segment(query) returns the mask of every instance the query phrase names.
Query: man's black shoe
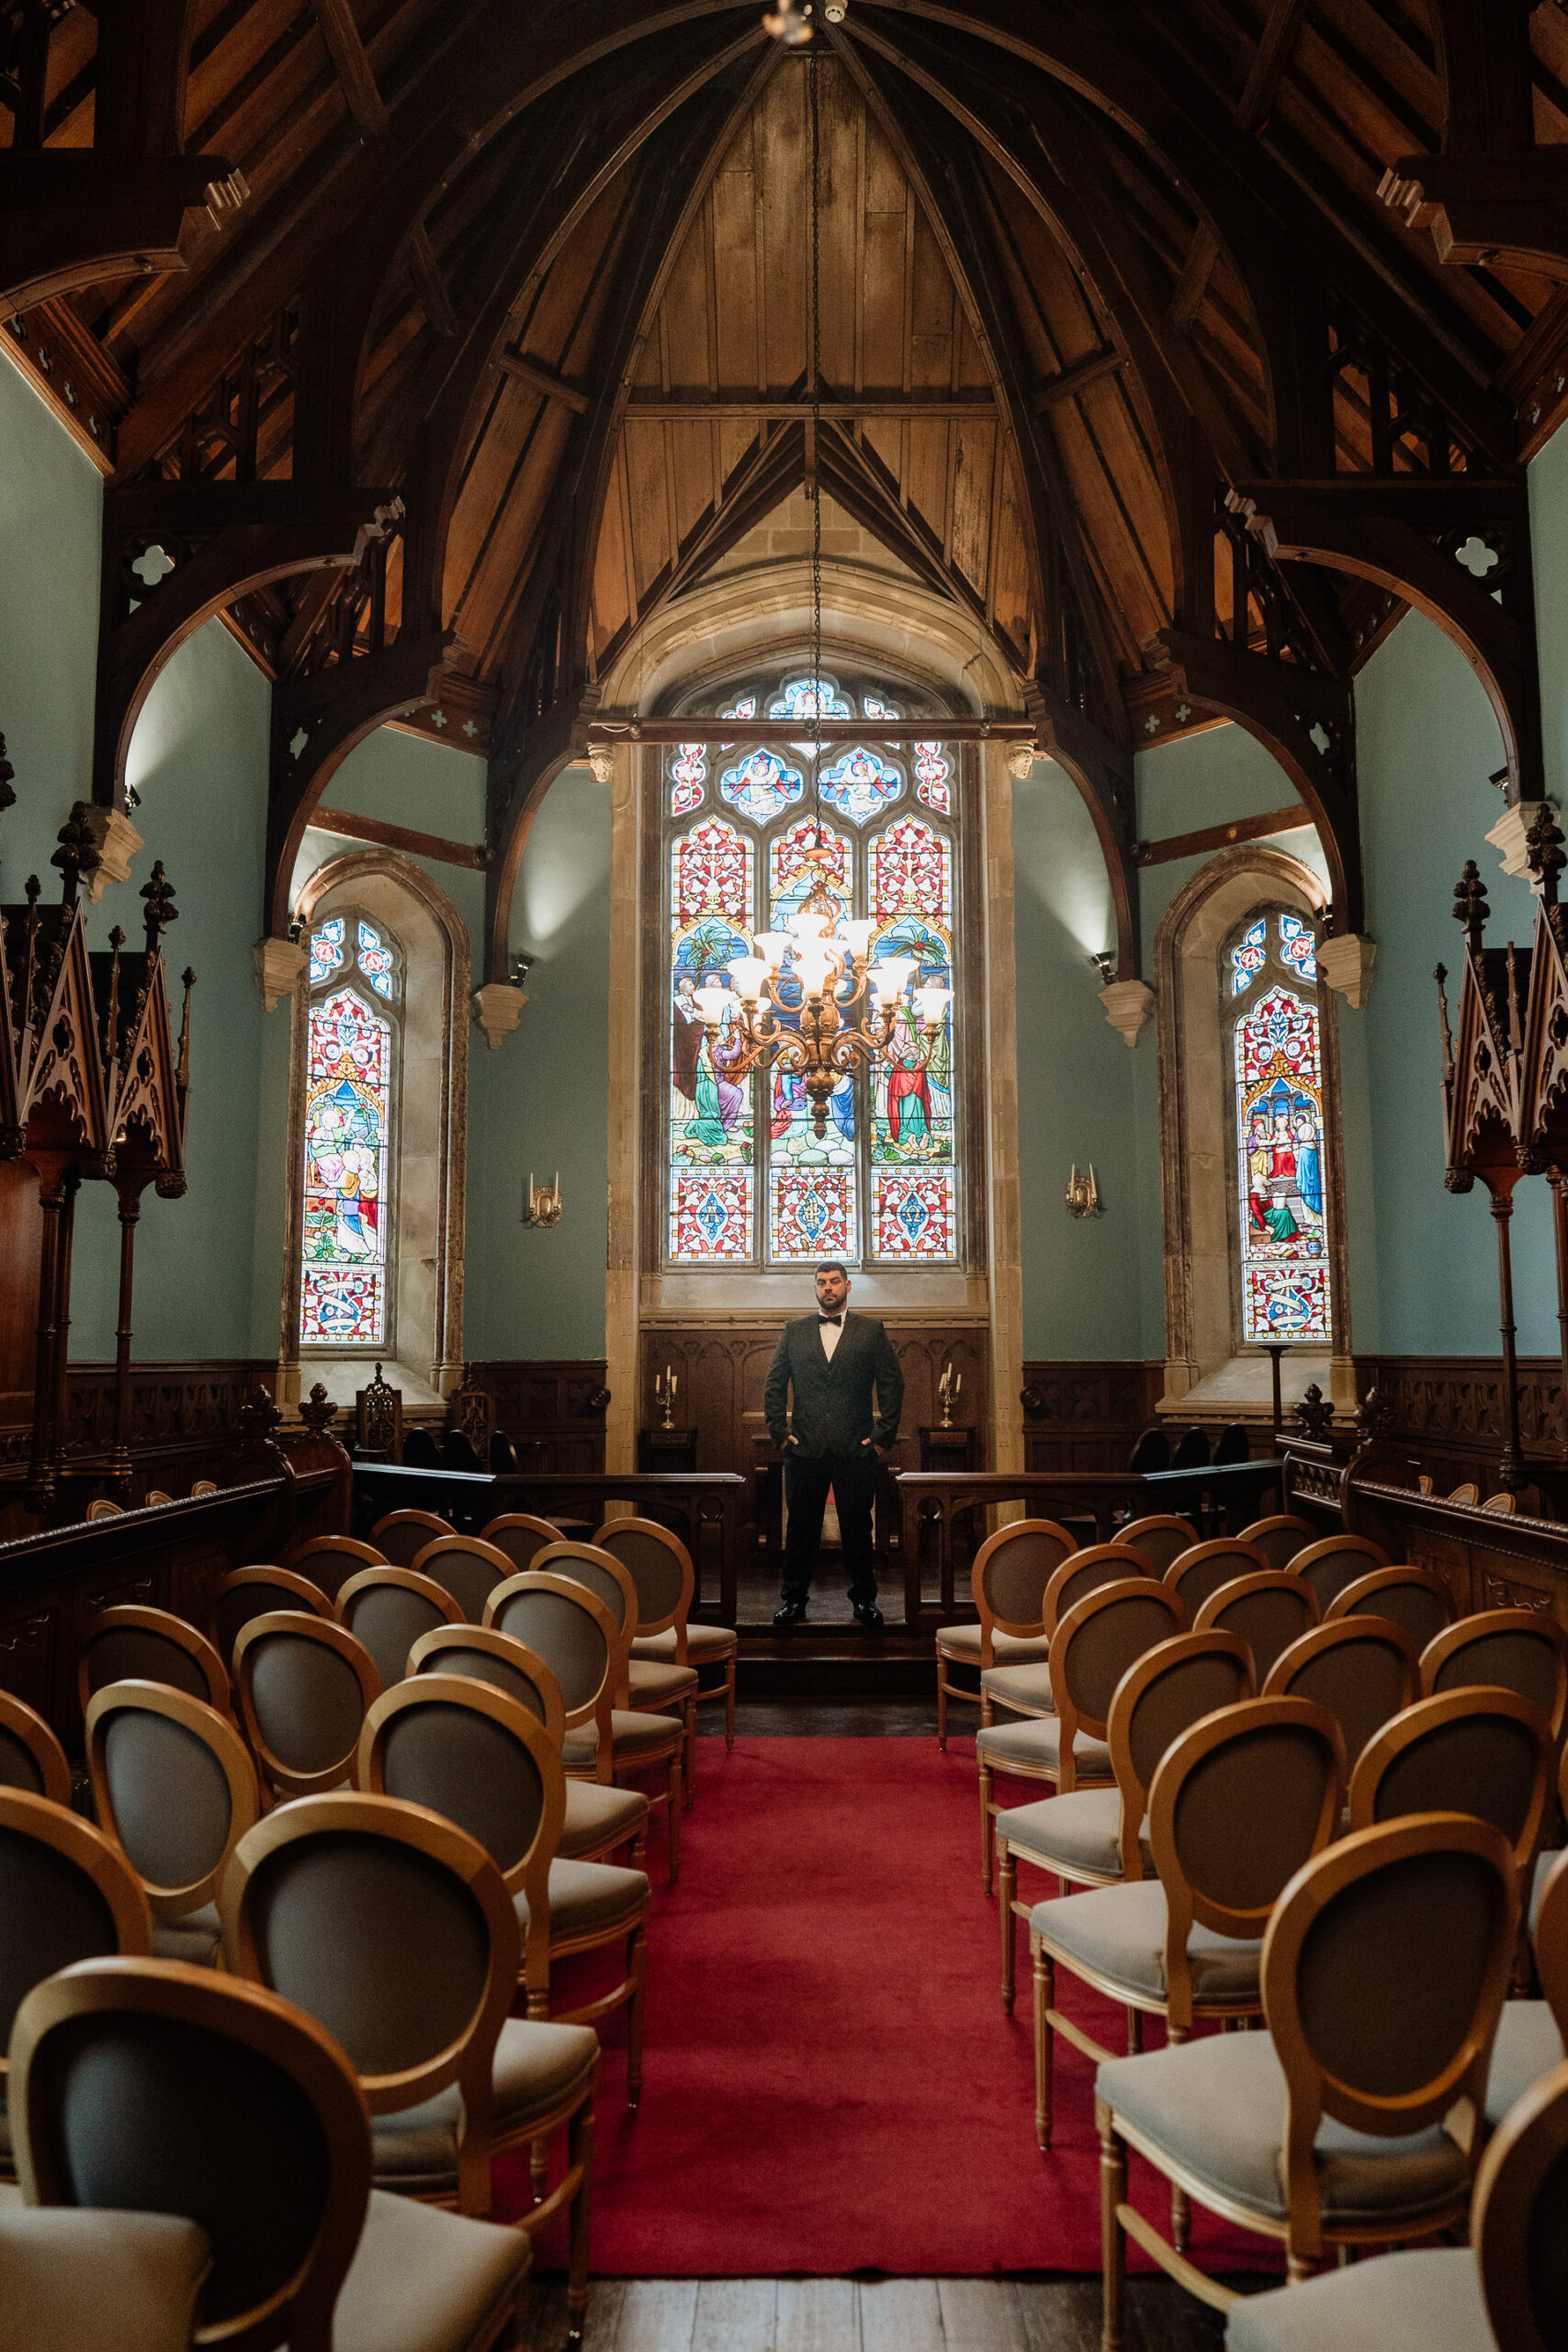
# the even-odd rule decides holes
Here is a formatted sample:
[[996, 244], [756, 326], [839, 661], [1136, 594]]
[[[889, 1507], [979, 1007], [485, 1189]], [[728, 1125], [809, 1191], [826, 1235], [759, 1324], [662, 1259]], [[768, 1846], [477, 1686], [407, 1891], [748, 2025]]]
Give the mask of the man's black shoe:
[[773, 1621], [775, 1629], [783, 1629], [805, 1621], [807, 1611], [806, 1601], [797, 1600], [784, 1600], [775, 1612]]
[[883, 1628], [885, 1622], [883, 1614], [875, 1602], [853, 1605], [854, 1621], [866, 1631], [875, 1631]]

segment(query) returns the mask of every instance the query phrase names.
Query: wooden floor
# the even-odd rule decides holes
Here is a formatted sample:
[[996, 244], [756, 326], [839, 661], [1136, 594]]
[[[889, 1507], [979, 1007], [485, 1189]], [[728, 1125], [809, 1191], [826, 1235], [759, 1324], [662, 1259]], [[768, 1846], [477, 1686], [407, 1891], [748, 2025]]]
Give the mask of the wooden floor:
[[[1100, 2352], [1100, 2296], [1098, 2279], [897, 2279], [597, 2280], [593, 2284], [585, 2352]], [[1127, 2352], [1219, 2352], [1224, 2331], [1222, 2318], [1161, 2278], [1129, 2283]], [[523, 2352], [560, 2352], [567, 2325], [564, 2284], [541, 2280], [532, 2290]]]

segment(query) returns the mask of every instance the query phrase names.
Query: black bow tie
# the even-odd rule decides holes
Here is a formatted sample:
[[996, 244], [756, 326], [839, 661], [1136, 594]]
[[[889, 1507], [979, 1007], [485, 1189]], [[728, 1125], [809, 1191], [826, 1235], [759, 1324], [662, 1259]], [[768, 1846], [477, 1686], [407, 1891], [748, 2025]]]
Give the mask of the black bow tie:
[[829, 1324], [836, 1326], [841, 1326], [842, 1320], [842, 1313], [830, 1315], [819, 1313], [818, 1319], [819, 1325]]

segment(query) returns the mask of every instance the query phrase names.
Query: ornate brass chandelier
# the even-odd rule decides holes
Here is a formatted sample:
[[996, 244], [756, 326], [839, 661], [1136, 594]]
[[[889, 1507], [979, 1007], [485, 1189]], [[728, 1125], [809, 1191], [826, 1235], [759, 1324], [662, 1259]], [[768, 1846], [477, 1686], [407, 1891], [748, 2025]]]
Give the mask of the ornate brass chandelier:
[[[804, 858], [816, 868], [811, 888], [784, 931], [754, 933], [752, 954], [728, 959], [732, 985], [711, 979], [694, 992], [716, 1068], [722, 1034], [727, 1076], [775, 1069], [799, 1077], [810, 1104], [814, 1136], [825, 1137], [830, 1100], [845, 1075], [896, 1056], [900, 1067], [926, 1068], [942, 1032], [953, 990], [949, 986], [915, 982], [917, 957], [893, 955], [869, 961], [875, 918], [845, 918], [828, 884], [835, 854], [823, 843], [818, 768], [820, 744], [811, 745], [815, 840]], [[818, 53], [807, 63], [809, 135], [809, 255], [811, 346], [808, 494], [813, 505], [811, 695], [802, 709], [807, 722], [818, 716], [821, 672], [821, 489], [814, 469], [820, 446], [820, 389]]]

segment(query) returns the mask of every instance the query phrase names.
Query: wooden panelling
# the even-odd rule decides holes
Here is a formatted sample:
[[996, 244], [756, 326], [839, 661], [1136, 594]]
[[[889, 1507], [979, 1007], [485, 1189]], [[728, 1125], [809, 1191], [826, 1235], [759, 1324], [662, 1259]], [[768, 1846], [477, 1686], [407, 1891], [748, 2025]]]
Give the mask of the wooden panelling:
[[469, 1364], [468, 1379], [484, 1388], [494, 1403], [494, 1427], [507, 1435], [516, 1446], [520, 1470], [578, 1476], [603, 1474], [604, 1469], [605, 1410], [610, 1396], [605, 1385], [606, 1362], [602, 1360], [513, 1360]]
[[1140, 1362], [1025, 1362], [1023, 1387], [1025, 1467], [1030, 1473], [1123, 1471], [1139, 1433], [1156, 1420], [1156, 1408], [1163, 1388], [1164, 1364]]
[[[1358, 1385], [1363, 1396], [1373, 1384], [1392, 1415], [1386, 1435], [1418, 1458], [1441, 1495], [1467, 1479], [1476, 1481], [1483, 1496], [1497, 1487], [1504, 1424], [1501, 1358], [1386, 1356], [1358, 1359]], [[1568, 1465], [1562, 1448], [1568, 1440], [1559, 1362], [1553, 1358], [1521, 1358], [1518, 1364], [1520, 1428], [1527, 1469], [1555, 1492]], [[1557, 1506], [1543, 1494], [1541, 1500], [1555, 1514]]]

